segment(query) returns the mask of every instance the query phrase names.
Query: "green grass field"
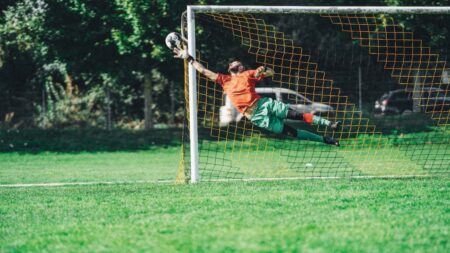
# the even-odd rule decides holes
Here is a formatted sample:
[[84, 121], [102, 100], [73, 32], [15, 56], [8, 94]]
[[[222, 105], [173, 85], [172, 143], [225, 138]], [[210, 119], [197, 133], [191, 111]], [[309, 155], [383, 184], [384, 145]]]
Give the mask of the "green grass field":
[[239, 183], [205, 183], [193, 185], [132, 184], [21, 188], [0, 188], [0, 251], [5, 252], [223, 252], [243, 251], [286, 252], [300, 251], [319, 252], [448, 252], [450, 218], [449, 183], [448, 179], [430, 178], [426, 179], [388, 180], [318, 180]]
[[37, 183], [72, 182], [102, 182], [145, 181], [174, 180], [176, 176], [180, 155], [180, 151], [179, 147], [172, 147], [168, 148], [160, 148], [153, 150], [140, 151], [95, 152], [65, 153], [47, 152], [36, 154], [6, 153], [0, 153], [0, 184]]
[[[202, 183], [195, 185], [178, 185], [157, 181], [174, 180], [177, 171], [179, 158], [179, 143], [170, 141], [175, 138], [162, 131], [154, 133], [106, 133], [94, 131], [79, 133], [70, 132], [36, 133], [0, 133], [0, 140], [7, 140], [0, 155], [0, 252], [449, 252], [450, 204], [450, 180], [447, 176], [400, 179], [346, 179], [263, 181], [253, 182]], [[11, 184], [52, 183], [57, 182], [98, 182], [98, 184], [57, 186], [11, 187]], [[64, 145], [58, 140], [64, 135]], [[32, 143], [25, 147], [19, 143]], [[7, 147], [13, 142], [14, 149]]]

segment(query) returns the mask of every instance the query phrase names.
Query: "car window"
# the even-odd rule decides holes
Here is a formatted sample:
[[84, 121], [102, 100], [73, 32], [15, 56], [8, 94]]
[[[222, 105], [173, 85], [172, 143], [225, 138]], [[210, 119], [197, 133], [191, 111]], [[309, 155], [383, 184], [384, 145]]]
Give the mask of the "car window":
[[398, 100], [403, 99], [407, 99], [408, 97], [406, 93], [404, 92], [396, 92], [398, 93], [393, 93], [391, 97], [392, 99], [396, 99]]
[[283, 102], [290, 104], [310, 104], [309, 101], [306, 100], [302, 97], [295, 94], [290, 94], [284, 93], [283, 92], [282, 97]]

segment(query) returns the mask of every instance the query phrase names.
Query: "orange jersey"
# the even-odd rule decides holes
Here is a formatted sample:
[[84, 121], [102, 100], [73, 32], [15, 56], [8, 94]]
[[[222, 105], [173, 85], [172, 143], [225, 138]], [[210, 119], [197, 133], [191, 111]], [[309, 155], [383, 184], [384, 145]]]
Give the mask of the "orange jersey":
[[221, 85], [225, 93], [229, 98], [232, 103], [237, 109], [239, 112], [243, 113], [247, 108], [255, 103], [260, 97], [255, 90], [256, 83], [262, 79], [263, 75], [255, 77], [256, 70], [248, 70], [240, 73], [234, 76], [222, 74], [219, 73], [217, 78], [215, 82]]

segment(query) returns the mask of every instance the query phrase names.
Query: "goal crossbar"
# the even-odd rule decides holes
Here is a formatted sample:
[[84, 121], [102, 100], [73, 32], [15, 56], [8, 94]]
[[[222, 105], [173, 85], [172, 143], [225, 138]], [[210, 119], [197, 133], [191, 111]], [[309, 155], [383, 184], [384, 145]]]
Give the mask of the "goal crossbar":
[[267, 14], [272, 13], [280, 13], [287, 14], [291, 13], [302, 14], [378, 14], [382, 13], [389, 14], [450, 14], [450, 6], [230, 6], [208, 5], [191, 5], [187, 8], [196, 13], [263, 13]]

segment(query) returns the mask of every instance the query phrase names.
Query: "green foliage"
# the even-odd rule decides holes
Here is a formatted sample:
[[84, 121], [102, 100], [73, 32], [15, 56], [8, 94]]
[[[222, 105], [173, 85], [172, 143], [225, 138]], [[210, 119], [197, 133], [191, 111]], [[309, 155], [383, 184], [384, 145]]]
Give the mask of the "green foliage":
[[[396, 22], [403, 26], [406, 30], [414, 32], [417, 37], [423, 39], [426, 43], [429, 46], [436, 52], [444, 55], [448, 54], [448, 37], [450, 32], [447, 24], [450, 22], [450, 15], [425, 15], [420, 20], [416, 17], [420, 15], [409, 14], [411, 15], [395, 15], [394, 17]], [[383, 0], [387, 5], [400, 6], [448, 6], [448, 1], [441, 1], [431, 0], [427, 1], [419, 0]]]
[[148, 64], [155, 64], [170, 59], [171, 53], [165, 48], [164, 39], [167, 34], [174, 28], [165, 26], [163, 24], [173, 22], [178, 19], [182, 11], [176, 11], [180, 6], [181, 1], [156, 1], [134, 0], [116, 0], [114, 3], [114, 13], [109, 14], [112, 19], [117, 20], [111, 30], [111, 36], [113, 41], [117, 47], [120, 54], [127, 54], [144, 60]]
[[25, 52], [32, 51], [38, 52], [42, 53], [35, 56], [40, 57], [46, 50], [44, 45], [42, 45], [41, 38], [44, 31], [44, 24], [47, 12], [47, 4], [42, 0], [24, 0], [17, 3], [16, 6], [9, 6], [3, 13], [2, 21], [0, 24], [0, 35], [2, 42], [6, 48], [12, 47], [21, 52]]
[[70, 91], [57, 84], [45, 85], [46, 90], [46, 94], [48, 94], [46, 108], [42, 108], [40, 105], [36, 105], [37, 113], [36, 124], [45, 128], [71, 126], [80, 126], [103, 127], [106, 121], [103, 108], [106, 106], [105, 96], [105, 92], [103, 89], [96, 87], [84, 93], [80, 93], [77, 91]]
[[[87, 121], [94, 120], [90, 125], [101, 126], [109, 108], [114, 122], [138, 121], [143, 118], [143, 75], [152, 73], [154, 100], [153, 110], [157, 122], [167, 123], [172, 113], [168, 92], [173, 91], [176, 98], [175, 111], [178, 118], [183, 109], [182, 63], [173, 59], [171, 54], [164, 44], [164, 39], [168, 32], [180, 30], [180, 17], [187, 4], [241, 4], [234, 0], [169, 1], [123, 0], [105, 1], [83, 0], [3, 0], [0, 9], [0, 113], [0, 119], [11, 113], [15, 114], [13, 126], [61, 126], [61, 124], [44, 124], [42, 115], [46, 114], [49, 121], [51, 117], [60, 118], [64, 125], [76, 125], [78, 120]], [[268, 20], [274, 20], [279, 29], [294, 31], [287, 34], [304, 47], [313, 50], [326, 50], [330, 48], [325, 42], [332, 43], [344, 51], [353, 50], [342, 36], [332, 32], [324, 32], [324, 25], [306, 17], [272, 19], [269, 15]], [[199, 34], [204, 40], [198, 40], [198, 48], [206, 58], [216, 60], [209, 62], [212, 70], [221, 71], [230, 58], [246, 58], [245, 50], [237, 43], [230, 45], [230, 41], [222, 39], [225, 35], [220, 27], [213, 28], [198, 26]], [[428, 19], [420, 23], [411, 15], [396, 18], [402, 25], [427, 41], [442, 54], [448, 51], [447, 40], [449, 32], [447, 28], [448, 18]], [[78, 109], [69, 112], [73, 117], [61, 116], [61, 107], [70, 104], [62, 91], [66, 89], [65, 75], [70, 77], [72, 85], [78, 89]], [[371, 0], [364, 3], [368, 5], [405, 5], [411, 3], [415, 5], [443, 5], [445, 1], [435, 1]], [[331, 1], [295, 1], [291, 0], [279, 1], [271, 0], [264, 4], [289, 5], [329, 5]], [[361, 1], [347, 0], [333, 1], [333, 5], [359, 5]], [[91, 117], [87, 115], [90, 110], [84, 110], [95, 100], [97, 116]], [[246, 4], [261, 4], [252, 0]], [[81, 96], [90, 96], [82, 101]], [[58, 90], [59, 96], [51, 90]], [[214, 33], [212, 29], [220, 29]]]

